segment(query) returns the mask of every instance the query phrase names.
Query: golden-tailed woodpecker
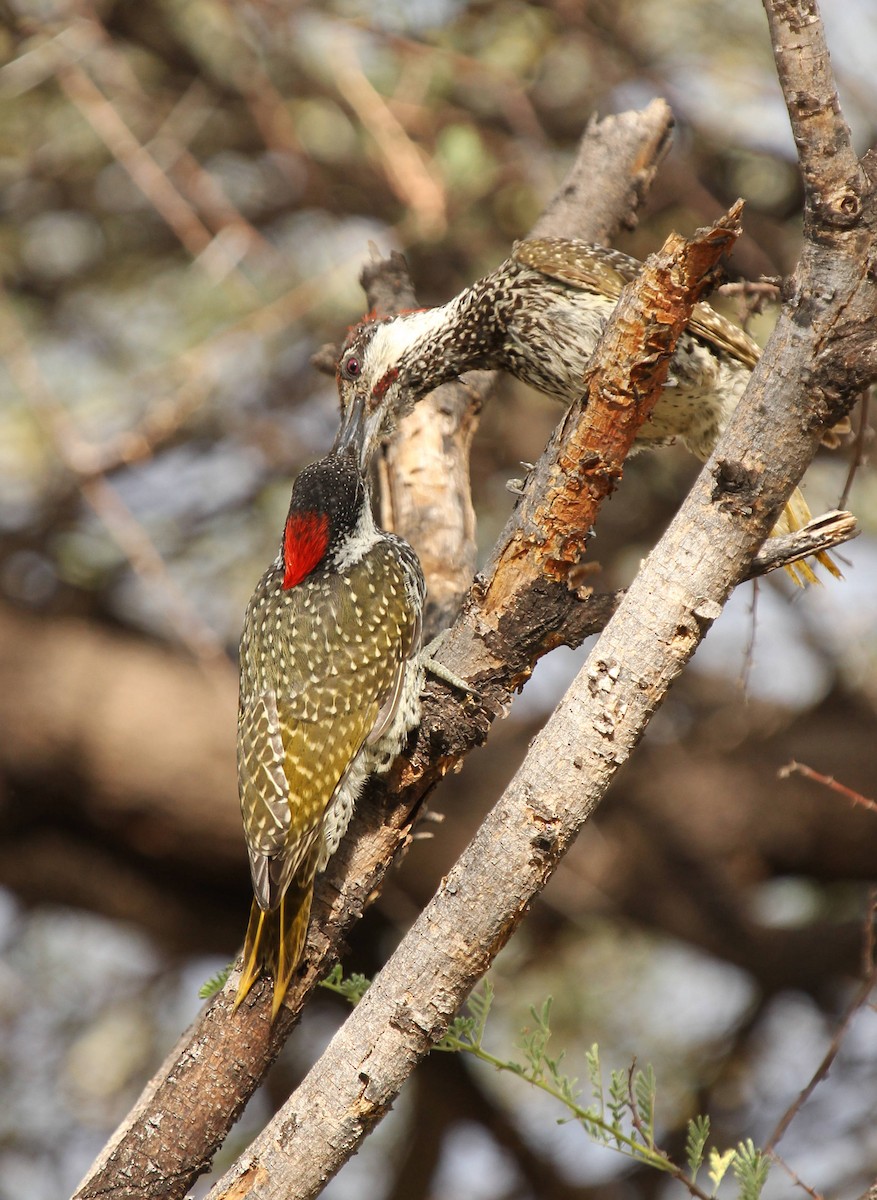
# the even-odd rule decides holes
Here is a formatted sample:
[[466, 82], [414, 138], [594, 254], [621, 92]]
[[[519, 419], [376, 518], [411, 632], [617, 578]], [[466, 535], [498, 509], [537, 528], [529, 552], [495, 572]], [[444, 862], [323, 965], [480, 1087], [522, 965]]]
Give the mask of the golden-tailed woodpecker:
[[[470, 369], [503, 369], [539, 390], [568, 403], [579, 397], [587, 364], [624, 285], [638, 274], [642, 264], [621, 252], [576, 240], [545, 238], [517, 243], [510, 258], [445, 305], [361, 323], [351, 330], [340, 354], [337, 375], [342, 406], [342, 442], [348, 423], [361, 429], [363, 463], [369, 459], [377, 441], [392, 431], [398, 418], [428, 391]], [[639, 446], [669, 444], [680, 439], [702, 462], [708, 458], [741, 397], [761, 352], [755, 341], [705, 303], [696, 304], [687, 330], [679, 339], [662, 396], [636, 438]], [[796, 488], [775, 531], [799, 530], [812, 516], [802, 495]], [[817, 577], [803, 561], [788, 568], [796, 582], [813, 582]], [[840, 576], [837, 567], [825, 552], [816, 557], [833, 575]]]
[[425, 586], [419, 562], [409, 543], [376, 527], [355, 443], [304, 468], [295, 481], [279, 553], [258, 584], [247, 609], [241, 643], [238, 736], [239, 791], [254, 893], [235, 1008], [264, 971], [273, 975], [273, 1020], [303, 953], [316, 874], [324, 868], [348, 826], [357, 797], [369, 773], [387, 769], [417, 722], [424, 671], [421, 649], [421, 625]]

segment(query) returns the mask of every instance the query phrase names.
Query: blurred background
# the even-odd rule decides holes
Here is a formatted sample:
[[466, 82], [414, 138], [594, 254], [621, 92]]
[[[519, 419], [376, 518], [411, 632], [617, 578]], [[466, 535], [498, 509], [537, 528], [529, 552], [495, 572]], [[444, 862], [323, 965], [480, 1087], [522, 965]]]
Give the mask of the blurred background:
[[[294, 472], [329, 448], [336, 419], [334, 387], [309, 360], [364, 311], [357, 277], [371, 242], [405, 251], [422, 303], [441, 302], [502, 260], [558, 185], [588, 119], [666, 97], [677, 116], [675, 139], [635, 230], [617, 243], [639, 257], [746, 198], [745, 227], [731, 269], [746, 280], [788, 273], [799, 253], [801, 190], [763, 12], [757, 0], [340, 0], [283, 5], [264, 0], [23, 0], [0, 4], [0, 776], [0, 1196], [46, 1200], [68, 1195], [199, 1005], [197, 987], [232, 958], [242, 940], [250, 892], [234, 779], [236, 645], [247, 596], [277, 547]], [[794, 758], [873, 797], [877, 794], [877, 480], [865, 464], [848, 493], [864, 534], [840, 552], [847, 580], [798, 593], [777, 577], [740, 588], [623, 775], [492, 971], [496, 1000], [486, 1043], [504, 1058], [547, 994], [554, 996], [553, 1035], [570, 1075], [585, 1076], [584, 1052], [596, 1040], [606, 1066], [655, 1064], [660, 1138], [678, 1152], [691, 1113], [708, 1110], [719, 1147], [766, 1138], [821, 1061], [861, 974], [869, 886], [877, 863], [877, 815], [782, 766]], [[492, 1200], [651, 1196], [668, 1185], [589, 1141], [544, 1095], [458, 1056], [432, 1055], [378, 1131], [325, 1192], [333, 1198]], [[434, 796], [434, 837], [416, 842], [353, 937], [347, 970], [375, 971], [492, 804], [584, 655], [561, 649], [546, 659], [488, 745]], [[864, 1005], [851, 1020], [832, 1071], [792, 1123], [778, 1150], [812, 1190], [858, 1196], [877, 1174], [877, 1015]], [[623, 586], [671, 517], [698, 465], [673, 449], [633, 459], [588, 551], [603, 564], [599, 587]], [[537, 456], [560, 412], [548, 401], [507, 380], [483, 418], [472, 464], [482, 552], [490, 547], [514, 503], [504, 484]], [[823, 10], [845, 113], [862, 154], [877, 136], [877, 14], [870, 0], [848, 0]], [[227, 1165], [292, 1088], [345, 1015], [343, 1003], [319, 995], [218, 1161]], [[871, 452], [867, 415], [861, 436], [815, 462], [804, 488], [814, 513], [838, 504], [857, 454]], [[768, 1195], [789, 1194], [793, 1182], [775, 1166]], [[769, 309], [751, 322], [762, 340], [774, 319]]]

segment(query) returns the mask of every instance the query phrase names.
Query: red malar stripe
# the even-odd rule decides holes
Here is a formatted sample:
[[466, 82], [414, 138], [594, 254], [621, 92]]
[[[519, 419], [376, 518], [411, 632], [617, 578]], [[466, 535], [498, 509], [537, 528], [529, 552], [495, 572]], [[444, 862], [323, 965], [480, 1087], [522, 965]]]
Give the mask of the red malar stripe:
[[304, 579], [319, 563], [325, 554], [328, 543], [329, 520], [325, 513], [305, 512], [297, 512], [290, 515], [286, 524], [284, 539], [284, 565], [285, 571], [283, 583], [284, 589], [292, 588]]

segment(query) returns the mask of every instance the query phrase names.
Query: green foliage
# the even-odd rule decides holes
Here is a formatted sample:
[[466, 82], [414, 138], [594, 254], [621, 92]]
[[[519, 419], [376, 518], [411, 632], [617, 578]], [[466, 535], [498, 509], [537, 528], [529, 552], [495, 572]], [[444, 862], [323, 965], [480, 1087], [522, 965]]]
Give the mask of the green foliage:
[[647, 1144], [653, 1148], [655, 1143], [654, 1132], [655, 1102], [657, 1085], [653, 1067], [649, 1064], [645, 1070], [636, 1070], [633, 1076], [633, 1093], [636, 1109], [639, 1114], [640, 1131]]
[[740, 1188], [740, 1200], [759, 1200], [771, 1165], [765, 1155], [755, 1147], [750, 1138], [744, 1143], [739, 1144], [733, 1162], [733, 1170]]
[[624, 1074], [616, 1070], [612, 1070], [610, 1076], [608, 1109], [612, 1117], [612, 1126], [616, 1145], [620, 1150], [622, 1146], [621, 1135], [621, 1127], [627, 1105], [627, 1082]]
[[359, 973], [354, 973], [345, 978], [340, 964], [336, 963], [329, 974], [320, 982], [320, 986], [332, 991], [341, 996], [353, 1006], [358, 1004], [371, 984], [371, 980]]
[[204, 999], [209, 999], [221, 990], [227, 981], [233, 967], [234, 963], [229, 963], [226, 967], [222, 969], [200, 987], [198, 991], [199, 998]]
[[705, 1147], [710, 1131], [710, 1121], [708, 1115], [699, 1115], [689, 1120], [686, 1144], [686, 1158], [693, 1183], [704, 1160]]
[[[689, 1120], [685, 1154], [688, 1173], [657, 1145], [655, 1132], [657, 1083], [652, 1066], [639, 1070], [634, 1062], [628, 1070], [611, 1070], [606, 1087], [597, 1044], [592, 1045], [585, 1058], [592, 1105], [584, 1107], [576, 1081], [560, 1069], [565, 1052], [549, 1053], [551, 998], [531, 1010], [533, 1026], [523, 1031], [519, 1042], [521, 1057], [503, 1060], [484, 1049], [483, 1037], [493, 997], [491, 985], [486, 982], [484, 988], [470, 997], [466, 1014], [455, 1018], [436, 1050], [466, 1052], [500, 1070], [515, 1074], [559, 1100], [569, 1114], [559, 1120], [576, 1120], [592, 1140], [676, 1178], [696, 1198], [708, 1200], [716, 1194], [703, 1192], [696, 1184], [696, 1177], [704, 1159], [711, 1124], [707, 1115], [699, 1115]], [[713, 1148], [709, 1152], [709, 1175], [716, 1190], [730, 1167], [738, 1183], [740, 1200], [758, 1200], [769, 1172], [769, 1160], [749, 1141], [723, 1153]]]
[[583, 1106], [577, 1080], [563, 1072], [561, 1066], [565, 1053], [549, 1053], [551, 998], [531, 1009], [532, 1027], [522, 1031], [519, 1043], [520, 1059], [503, 1060], [493, 1055], [483, 1046], [483, 1037], [493, 996], [492, 988], [486, 983], [482, 990], [473, 994], [467, 1005], [468, 1015], [455, 1018], [444, 1038], [436, 1046], [437, 1050], [465, 1052], [500, 1070], [516, 1074], [561, 1102], [569, 1114], [559, 1120], [576, 1120], [591, 1138], [605, 1145], [612, 1145], [632, 1157], [665, 1171], [674, 1169], [665, 1153], [654, 1147], [653, 1126], [654, 1104], [654, 1076], [650, 1068], [643, 1072], [612, 1071], [606, 1102], [598, 1049], [595, 1044], [587, 1056], [588, 1076], [594, 1103], [589, 1107]]
[[[708, 1174], [714, 1189], [709, 1194], [696, 1185], [696, 1177], [704, 1161], [710, 1130], [709, 1116], [699, 1114], [688, 1122], [685, 1156], [688, 1172], [657, 1145], [655, 1132], [657, 1084], [653, 1067], [638, 1069], [635, 1062], [627, 1070], [611, 1069], [607, 1088], [596, 1042], [585, 1056], [592, 1105], [583, 1106], [578, 1081], [561, 1071], [564, 1052], [550, 1053], [552, 997], [548, 997], [540, 1007], [531, 1007], [532, 1027], [522, 1030], [518, 1044], [520, 1058], [501, 1059], [484, 1048], [483, 1040], [494, 997], [492, 985], [487, 981], [469, 997], [465, 1011], [452, 1020], [446, 1034], [433, 1048], [440, 1051], [466, 1053], [500, 1071], [514, 1074], [561, 1102], [567, 1113], [558, 1122], [577, 1121], [594, 1142], [617, 1150], [633, 1160], [673, 1176], [698, 1200], [712, 1200], [730, 1168], [737, 1182], [739, 1200], [759, 1200], [770, 1166], [768, 1158], [749, 1140], [723, 1152], [713, 1147], [708, 1152]], [[339, 964], [321, 984], [356, 1004], [368, 988], [370, 981], [360, 974], [345, 979]]]

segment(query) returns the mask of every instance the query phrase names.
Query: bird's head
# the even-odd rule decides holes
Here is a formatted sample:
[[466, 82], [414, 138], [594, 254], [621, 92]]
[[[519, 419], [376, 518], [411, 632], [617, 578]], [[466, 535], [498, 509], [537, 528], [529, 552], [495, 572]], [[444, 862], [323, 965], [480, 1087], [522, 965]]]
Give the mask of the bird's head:
[[281, 553], [284, 574], [283, 589], [294, 587], [316, 570], [336, 560], [349, 544], [362, 537], [368, 538], [373, 531], [373, 522], [365, 484], [356, 455], [352, 449], [330, 455], [305, 467], [297, 477], [293, 486], [289, 510], [285, 525]]
[[440, 361], [441, 338], [437, 336], [443, 309], [434, 308], [409, 312], [396, 316], [362, 321], [350, 330], [339, 357], [336, 374], [341, 408], [341, 426], [333, 449], [338, 451], [355, 446], [362, 469], [366, 467], [377, 444], [393, 432], [399, 419], [407, 414], [418, 399], [447, 376]]
[[366, 320], [355, 326], [348, 333], [337, 364], [336, 375], [341, 411], [341, 425], [334, 446], [335, 452], [354, 447], [364, 469], [377, 443], [393, 431], [397, 417], [396, 410], [398, 369], [392, 361], [384, 330], [389, 322], [385, 320]]

